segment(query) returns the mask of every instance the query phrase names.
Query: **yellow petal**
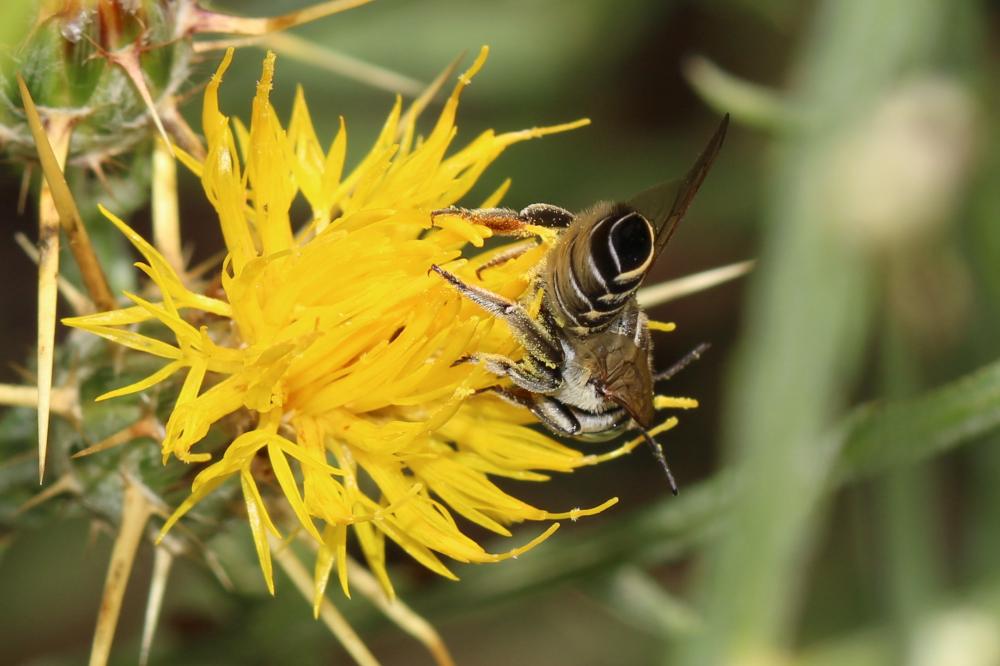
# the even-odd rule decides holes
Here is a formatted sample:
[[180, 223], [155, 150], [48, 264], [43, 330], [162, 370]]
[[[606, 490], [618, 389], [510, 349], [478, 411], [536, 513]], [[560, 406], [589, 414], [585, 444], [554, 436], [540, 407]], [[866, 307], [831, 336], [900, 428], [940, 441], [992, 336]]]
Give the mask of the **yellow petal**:
[[271, 520], [251, 474], [249, 465], [245, 465], [240, 474], [240, 478], [247, 511], [247, 516], [251, 529], [254, 542], [266, 584], [270, 593], [274, 595], [274, 587], [270, 548], [268, 542], [267, 531], [271, 531], [280, 539], [280, 534]]

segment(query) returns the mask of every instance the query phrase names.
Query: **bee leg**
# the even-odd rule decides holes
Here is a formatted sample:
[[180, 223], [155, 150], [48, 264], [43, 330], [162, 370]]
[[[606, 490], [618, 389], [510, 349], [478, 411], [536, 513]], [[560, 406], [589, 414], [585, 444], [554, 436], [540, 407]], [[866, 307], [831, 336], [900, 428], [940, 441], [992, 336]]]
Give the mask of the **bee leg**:
[[487, 227], [496, 235], [502, 236], [529, 237], [533, 235], [525, 226], [530, 223], [520, 218], [519, 213], [511, 209], [501, 208], [468, 209], [456, 207], [433, 210], [430, 214], [433, 225], [435, 217], [446, 215], [457, 216], [469, 222]]
[[470, 222], [488, 227], [497, 235], [506, 236], [532, 236], [531, 232], [526, 229], [529, 224], [549, 228], [567, 228], [575, 218], [571, 212], [551, 204], [532, 204], [519, 211], [507, 208], [468, 209], [457, 207], [452, 207], [431, 211], [432, 224], [435, 217], [442, 215], [452, 215], [460, 217]]
[[517, 362], [498, 354], [490, 354], [484, 353], [471, 356], [459, 360], [472, 363], [482, 364], [486, 370], [495, 375], [508, 378], [517, 386], [532, 393], [544, 393], [556, 390], [561, 384], [561, 380], [557, 374], [542, 365], [525, 361]]
[[464, 296], [495, 316], [502, 318], [511, 328], [521, 343], [542, 363], [549, 366], [558, 366], [563, 359], [560, 346], [546, 328], [530, 317], [525, 309], [519, 304], [487, 290], [467, 284], [454, 275], [436, 265], [432, 265], [431, 270], [441, 276]]
[[512, 244], [509, 248], [493, 257], [476, 269], [476, 278], [481, 279], [483, 271], [496, 267], [513, 260], [521, 256], [538, 245], [534, 238]]
[[574, 436], [581, 432], [581, 426], [570, 407], [554, 398], [512, 391], [499, 387], [492, 387], [492, 391], [509, 403], [529, 409], [543, 425], [556, 434], [568, 436]]

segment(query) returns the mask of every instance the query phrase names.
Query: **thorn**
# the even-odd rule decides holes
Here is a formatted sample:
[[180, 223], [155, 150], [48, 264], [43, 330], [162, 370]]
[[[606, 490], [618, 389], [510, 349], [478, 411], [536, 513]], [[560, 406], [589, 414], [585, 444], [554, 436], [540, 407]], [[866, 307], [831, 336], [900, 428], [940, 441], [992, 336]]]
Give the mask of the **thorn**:
[[221, 264], [225, 257], [226, 251], [220, 251], [210, 256], [201, 262], [191, 267], [187, 274], [193, 279], [199, 279], [204, 277], [208, 272], [220, 268]]
[[[58, 214], [59, 223], [67, 235], [70, 247], [92, 300], [100, 310], [110, 310], [115, 307], [115, 303], [73, 197], [64, 176], [62, 167], [50, 143], [37, 109], [22, 78], [16, 75], [24, 107], [26, 118], [34, 140], [47, 186], [51, 189], [51, 199]], [[51, 123], [62, 122], [57, 118], [51, 118]], [[45, 246], [40, 249], [44, 258]]]
[[145, 78], [140, 62], [140, 58], [142, 49], [138, 43], [134, 43], [129, 46], [114, 52], [109, 52], [101, 49], [103, 55], [108, 61], [121, 67], [132, 82], [147, 108], [157, 129], [166, 145], [171, 157], [175, 157], [172, 144], [161, 119]]
[[[61, 275], [56, 275], [58, 290], [69, 304], [75, 315], [82, 315], [94, 312], [94, 307], [89, 298]], [[18, 232], [14, 235], [15, 242], [37, 266], [40, 262], [40, 253], [33, 243], [22, 233]]]
[[89, 550], [94, 548], [96, 542], [99, 535], [105, 533], [112, 537], [114, 534], [109, 525], [104, 521], [96, 519], [92, 519], [89, 524], [87, 539], [84, 547]]
[[[28, 383], [37, 384], [37, 375], [20, 363], [12, 362], [8, 365], [21, 379], [23, 381]], [[31, 406], [35, 405], [34, 401]]]
[[[66, 383], [61, 386], [52, 388], [50, 392], [50, 412], [55, 414], [65, 419], [75, 428], [79, 430], [82, 419], [82, 411], [79, 404], [79, 392], [75, 376], [71, 371], [66, 378]], [[0, 405], [7, 405], [33, 408], [37, 409], [39, 404], [39, 391], [37, 386], [24, 386], [0, 384]], [[36, 381], [35, 376], [30, 373], [25, 373], [18, 369], [19, 373], [28, 375], [28, 381]]]
[[[169, 547], [174, 554], [182, 552], [181, 540], [175, 534], [183, 534], [183, 547], [193, 546], [202, 556], [206, 565], [224, 589], [230, 592], [235, 591], [235, 586], [225, 570], [217, 553], [208, 546], [189, 528], [182, 522], [174, 526], [171, 532], [165, 535], [159, 545]], [[162, 511], [155, 507], [155, 513], [167, 520], [172, 512], [165, 504]]]
[[236, 588], [231, 578], [227, 574], [217, 553], [206, 545], [202, 544], [202, 553], [207, 566], [225, 590], [230, 592], [234, 592]]
[[[67, 385], [53, 388], [50, 395], [50, 412], [58, 415], [65, 419], [75, 426], [78, 426], [82, 418], [79, 402], [79, 393], [75, 384], [67, 383]], [[38, 409], [38, 401], [39, 391], [37, 386], [32, 386], [0, 384], [0, 405], [31, 408]], [[34, 376], [30, 376], [29, 381], [35, 381]]]
[[719, 267], [643, 288], [638, 291], [637, 296], [638, 303], [642, 308], [646, 309], [715, 287], [719, 285], [746, 275], [753, 269], [756, 262], [752, 259]]
[[141, 437], [148, 437], [154, 439], [162, 439], [165, 435], [163, 426], [152, 414], [147, 416], [115, 433], [95, 444], [73, 454], [70, 458], [77, 459], [88, 456], [123, 445]]
[[193, 44], [193, 53], [198, 63], [209, 60], [203, 54], [217, 51], [224, 51], [231, 48], [236, 49], [248, 47], [258, 46], [262, 41], [260, 36], [251, 36], [249, 37], [239, 37], [214, 40], [207, 40], [195, 41]]
[[[59, 264], [59, 233], [60, 215], [57, 209], [52, 183], [46, 177], [39, 192], [39, 220], [37, 322], [37, 408], [39, 484], [43, 483], [46, 464], [53, 375]], [[68, 115], [54, 115], [50, 117], [47, 129], [43, 127], [36, 111], [33, 124], [28, 120], [41, 155], [43, 141], [49, 150], [49, 157], [54, 168], [59, 172], [64, 167], [68, 153], [73, 121]], [[18, 79], [21, 84], [26, 110], [34, 108], [23, 82]]]
[[208, 11], [195, 4], [194, 8], [188, 13], [186, 24], [179, 26], [178, 32], [182, 34], [203, 33], [224, 33], [244, 35], [261, 35], [293, 27], [366, 4], [372, 0], [330, 0], [295, 11], [273, 17], [240, 17]]
[[98, 613], [92, 648], [88, 666], [106, 666], [108, 660], [124, 594], [140, 541], [151, 513], [151, 507], [141, 490], [125, 479], [122, 503], [121, 523], [113, 547], [101, 602]]
[[415, 123], [421, 114], [431, 102], [435, 99], [446, 83], [452, 80], [455, 73], [468, 52], [463, 50], [418, 96], [400, 117], [397, 140], [402, 140], [403, 146], [408, 146], [412, 138]]
[[106, 194], [110, 197], [115, 197], [114, 193], [100, 158], [95, 154], [91, 154], [84, 162], [85, 166], [91, 170], [97, 178]]
[[409, 96], [418, 96], [424, 88], [423, 82], [397, 72], [322, 46], [290, 33], [281, 32], [267, 35], [259, 40], [257, 45], [272, 49], [281, 55], [365, 84], [374, 88]]
[[22, 514], [36, 507], [61, 494], [66, 493], [79, 494], [82, 490], [80, 485], [75, 476], [71, 473], [67, 473], [62, 476], [53, 483], [23, 503], [15, 509], [15, 516]]
[[17, 213], [19, 216], [24, 214], [30, 189], [31, 181], [34, 169], [34, 165], [29, 163], [23, 170], [22, 175], [17, 203]]
[[145, 611], [141, 642], [139, 662], [140, 666], [147, 666], [150, 650], [160, 614], [166, 586], [175, 556], [163, 545], [154, 548], [154, 560], [149, 592]]
[[196, 159], [203, 162], [206, 156], [205, 148], [196, 132], [190, 127], [178, 110], [178, 103], [182, 100], [175, 96], [166, 101], [161, 103], [161, 119], [168, 132], [173, 136], [180, 148], [186, 151]]

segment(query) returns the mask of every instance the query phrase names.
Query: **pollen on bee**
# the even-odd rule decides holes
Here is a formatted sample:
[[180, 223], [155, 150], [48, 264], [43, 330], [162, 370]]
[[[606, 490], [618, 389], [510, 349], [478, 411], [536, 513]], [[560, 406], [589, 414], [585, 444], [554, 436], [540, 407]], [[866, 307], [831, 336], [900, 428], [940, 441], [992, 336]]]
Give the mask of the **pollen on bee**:
[[476, 393], [475, 389], [465, 386], [461, 386], [455, 389], [454, 396], [457, 399], [463, 399], [471, 396]]
[[647, 324], [647, 328], [652, 331], [673, 332], [676, 328], [676, 324], [672, 322], [663, 322], [655, 320], [649, 320]]
[[537, 318], [541, 309], [542, 304], [544, 297], [544, 292], [540, 287], [536, 292], [528, 308], [527, 308], [529, 315], [533, 318]]

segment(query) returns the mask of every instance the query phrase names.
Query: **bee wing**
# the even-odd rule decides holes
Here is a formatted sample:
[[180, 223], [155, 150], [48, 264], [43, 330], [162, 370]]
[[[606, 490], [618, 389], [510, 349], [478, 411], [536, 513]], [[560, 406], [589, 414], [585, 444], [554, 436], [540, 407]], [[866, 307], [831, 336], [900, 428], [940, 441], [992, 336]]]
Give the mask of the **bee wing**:
[[708, 173], [723, 143], [729, 123], [729, 114], [726, 114], [696, 162], [680, 182], [672, 181], [655, 186], [637, 195], [628, 204], [646, 217], [654, 227], [655, 236], [654, 247], [654, 258], [658, 256], [672, 236]]

